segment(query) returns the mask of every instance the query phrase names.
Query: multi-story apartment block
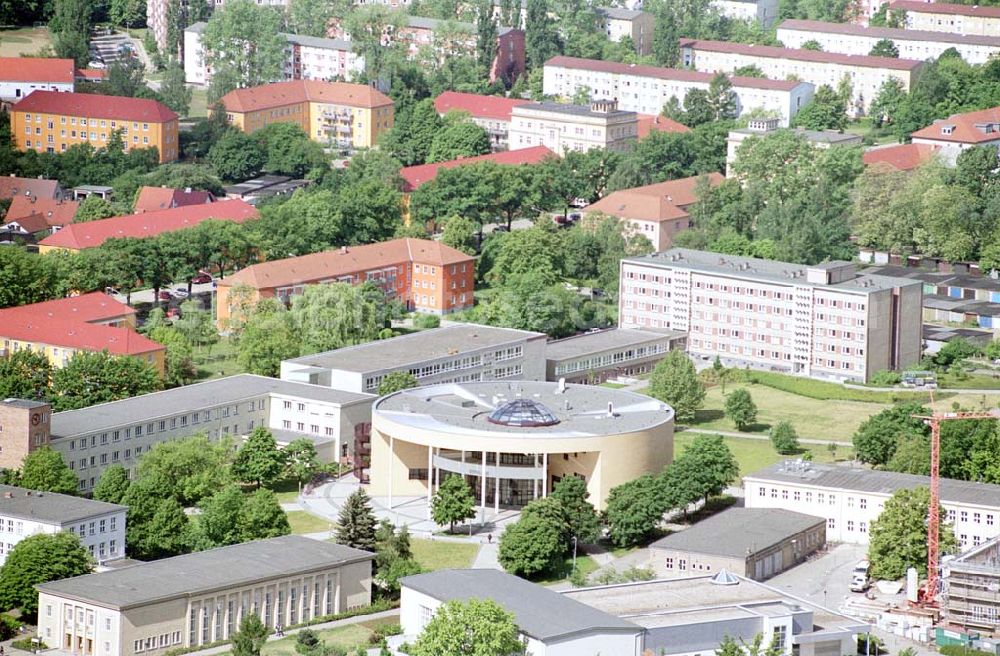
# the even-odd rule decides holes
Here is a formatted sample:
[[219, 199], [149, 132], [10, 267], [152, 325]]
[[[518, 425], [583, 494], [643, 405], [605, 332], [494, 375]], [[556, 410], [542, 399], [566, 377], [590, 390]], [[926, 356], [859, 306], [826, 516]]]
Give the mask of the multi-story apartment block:
[[509, 135], [509, 149], [516, 150], [538, 146], [544, 146], [561, 155], [569, 151], [585, 152], [594, 148], [621, 152], [631, 149], [637, 140], [638, 128], [638, 118], [636, 112], [617, 109], [617, 100], [594, 100], [588, 105], [571, 105], [548, 102], [531, 103], [514, 107], [511, 114], [511, 123]]
[[895, 0], [889, 4], [889, 11], [903, 13], [905, 17], [905, 25], [907, 29], [934, 32], [942, 32], [955, 34], [1000, 37], [1000, 7], [956, 4], [937, 2], [932, 3], [910, 0]]
[[756, 22], [766, 29], [770, 28], [778, 18], [778, 0], [713, 0], [712, 5], [725, 17], [737, 20]]
[[596, 7], [595, 12], [597, 16], [599, 29], [613, 42], [619, 42], [626, 37], [631, 39], [637, 53], [641, 55], [652, 54], [652, 40], [655, 21], [653, 14], [639, 10], [632, 10], [615, 7]]
[[88, 143], [98, 149], [106, 147], [115, 132], [120, 133], [126, 151], [138, 148], [157, 148], [160, 163], [175, 161], [178, 157], [178, 115], [161, 103], [155, 100], [52, 91], [35, 91], [14, 105], [11, 111], [11, 126], [16, 147], [23, 152], [29, 150], [52, 153], [65, 151], [70, 145]]
[[922, 286], [915, 280], [857, 273], [850, 262], [831, 262], [810, 266], [677, 248], [647, 256], [622, 259], [619, 310], [621, 328], [665, 328], [688, 332], [688, 351], [696, 356], [721, 358], [724, 362], [815, 377], [868, 382], [877, 371], [902, 369], [918, 361], [921, 353], [921, 318]]
[[60, 92], [73, 92], [75, 88], [75, 65], [73, 59], [26, 57], [0, 57], [0, 101], [15, 102], [37, 90], [44, 90]]
[[98, 292], [0, 310], [0, 358], [23, 349], [46, 355], [53, 367], [63, 367], [76, 353], [106, 351], [114, 355], [128, 355], [141, 359], [152, 366], [162, 375], [164, 371], [165, 347], [134, 331], [135, 313], [132, 308], [102, 293]]
[[[868, 544], [871, 524], [880, 514], [886, 502], [896, 490], [930, 486], [930, 479], [926, 476], [816, 463], [799, 460], [787, 460], [743, 477], [746, 508], [779, 508], [827, 518], [827, 541], [860, 544]], [[963, 551], [980, 545], [1000, 534], [1000, 485], [996, 485], [942, 478], [940, 482], [941, 505]]]
[[468, 114], [472, 121], [488, 132], [493, 152], [507, 150], [512, 111], [515, 106], [531, 103], [529, 100], [451, 91], [446, 91], [435, 97], [434, 104], [439, 115], [443, 116], [452, 111]]
[[305, 382], [351, 392], [376, 393], [383, 378], [390, 373], [400, 371], [412, 373], [421, 385], [501, 380], [505, 379], [544, 381], [546, 376], [545, 351], [546, 335], [540, 333], [472, 324], [456, 323], [448, 326], [283, 361], [281, 367], [281, 380]]
[[67, 495], [33, 490], [0, 484], [0, 566], [4, 563], [8, 554], [23, 539], [39, 534], [53, 534], [65, 531], [76, 534], [84, 548], [88, 550], [98, 564], [125, 557], [127, 507], [119, 505]]
[[392, 128], [394, 117], [393, 102], [388, 96], [369, 86], [339, 82], [326, 82], [315, 80], [291, 80], [231, 91], [220, 99], [226, 110], [228, 123], [249, 134], [274, 122], [289, 122], [298, 124], [313, 140], [345, 148], [368, 148], [375, 145], [380, 135]]
[[[898, 50], [900, 58], [921, 61], [938, 58], [944, 51], [953, 48], [970, 64], [982, 64], [987, 62], [991, 56], [1000, 51], [1000, 37], [957, 34], [896, 28], [870, 27], [847, 23], [831, 23], [807, 20], [789, 19], [779, 24], [776, 38], [789, 48], [800, 48], [808, 41], [817, 41], [825, 53], [835, 53], [853, 55], [868, 55], [879, 40], [886, 39], [892, 41]], [[878, 5], [885, 4], [878, 0]]]
[[204, 221], [211, 219], [241, 223], [260, 215], [252, 205], [237, 199], [220, 201], [207, 204], [189, 205], [134, 214], [129, 214], [81, 223], [72, 223], [39, 242], [39, 253], [44, 253], [56, 250], [75, 252], [100, 246], [109, 239], [126, 237], [145, 238], [193, 227]]
[[316, 80], [329, 81], [334, 80], [351, 81], [364, 70], [364, 58], [353, 51], [350, 42], [340, 39], [330, 39], [291, 34], [285, 34], [287, 42], [286, 49], [285, 78], [291, 80]]
[[731, 72], [743, 66], [756, 66], [770, 79], [784, 79], [794, 76], [817, 87], [827, 85], [835, 90], [844, 78], [851, 82], [852, 94], [847, 113], [853, 115], [863, 114], [877, 95], [883, 83], [890, 79], [899, 80], [906, 91], [910, 89], [922, 65], [920, 61], [894, 58], [839, 54], [809, 50], [705, 40], [682, 40], [680, 44], [684, 65], [705, 72]]
[[[760, 137], [775, 132], [780, 129], [778, 119], [750, 119], [746, 128], [738, 128], [729, 132], [727, 138], [726, 177], [730, 176], [732, 172], [732, 166], [736, 160], [739, 148], [745, 140], [751, 137]], [[796, 128], [794, 134], [804, 139], [814, 146], [820, 149], [825, 149], [836, 146], [861, 146], [862, 138], [858, 135], [830, 130], [826, 131], [815, 131]]]
[[[146, 20], [161, 53], [167, 48], [168, 22], [171, 0], [146, 0]], [[290, 4], [290, 0], [254, 0], [257, 5], [276, 7], [286, 7]], [[213, 9], [224, 5], [226, 0], [209, 0], [208, 3]], [[188, 0], [178, 0], [179, 7], [184, 8], [188, 7]], [[184, 51], [187, 53], [192, 51]]]
[[952, 115], [945, 119], [937, 120], [929, 126], [912, 133], [911, 143], [934, 148], [944, 162], [954, 166], [959, 155], [965, 150], [978, 146], [991, 146], [1000, 148], [1000, 106], [988, 109]]
[[61, 651], [89, 656], [112, 654], [121, 656], [160, 655], [170, 651], [203, 647], [232, 638], [245, 618], [255, 614], [268, 629], [295, 625], [370, 605], [373, 553], [298, 536], [284, 536], [198, 552], [39, 585], [38, 637]]
[[235, 286], [249, 286], [255, 298], [270, 297], [288, 303], [308, 285], [336, 282], [355, 284], [371, 282], [381, 287], [388, 297], [400, 300], [408, 310], [441, 315], [473, 307], [475, 258], [435, 241], [402, 238], [380, 243], [347, 247], [296, 257], [258, 263], [218, 281], [216, 305], [218, 326], [225, 328], [230, 317], [230, 296]]
[[[566, 99], [572, 98], [579, 89], [588, 90], [592, 98], [611, 98], [617, 100], [619, 109], [654, 115], [660, 114], [667, 102], [673, 98], [682, 103], [687, 92], [693, 89], [707, 90], [714, 76], [710, 73], [560, 56], [556, 56], [545, 63], [543, 78], [543, 90], [546, 95]], [[811, 100], [815, 88], [808, 82], [740, 77], [730, 77], [736, 97], [740, 115], [752, 110], [764, 110], [780, 117], [782, 126], [787, 126], [792, 117]]]
[[[133, 475], [140, 458], [158, 444], [201, 433], [213, 441], [227, 436], [238, 440], [260, 427], [270, 429], [280, 446], [302, 437], [314, 442], [321, 462], [336, 462], [352, 458], [355, 433], [369, 422], [372, 397], [318, 386], [246, 374], [232, 376], [51, 415], [50, 446], [60, 454], [78, 477], [78, 490], [89, 494], [107, 466], [122, 465]], [[22, 431], [9, 434], [4, 437], [22, 445], [27, 439]]]

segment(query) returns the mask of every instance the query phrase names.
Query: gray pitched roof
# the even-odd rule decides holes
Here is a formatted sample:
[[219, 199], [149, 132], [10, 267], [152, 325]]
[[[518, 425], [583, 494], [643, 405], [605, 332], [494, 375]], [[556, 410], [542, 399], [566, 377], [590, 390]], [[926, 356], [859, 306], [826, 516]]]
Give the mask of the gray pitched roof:
[[124, 506], [73, 496], [48, 492], [42, 492], [6, 485], [0, 485], [0, 516], [19, 518], [47, 523], [62, 525], [82, 519], [113, 512], [127, 510]]
[[523, 633], [540, 641], [548, 641], [559, 637], [599, 630], [632, 633], [638, 633], [643, 630], [636, 625], [603, 612], [541, 586], [495, 569], [471, 569], [467, 570], [444, 570], [402, 578], [401, 585], [430, 596], [443, 602], [454, 600], [491, 599], [514, 615], [516, 624]]
[[314, 540], [302, 536], [290, 535], [188, 554], [109, 571], [50, 582], [36, 586], [39, 591], [109, 607], [121, 609], [258, 582], [374, 558], [372, 553], [333, 543]]
[[825, 523], [825, 519], [782, 509], [748, 508], [732, 508], [702, 521], [687, 529], [667, 536], [651, 544], [650, 549], [673, 549], [729, 557], [744, 557], [764, 550], [816, 525]]

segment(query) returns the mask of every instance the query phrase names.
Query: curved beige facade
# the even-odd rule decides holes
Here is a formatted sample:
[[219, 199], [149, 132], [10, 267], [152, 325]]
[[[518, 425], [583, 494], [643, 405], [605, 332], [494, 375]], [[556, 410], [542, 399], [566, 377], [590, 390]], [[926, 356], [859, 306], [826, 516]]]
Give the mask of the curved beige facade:
[[[447, 474], [462, 474], [474, 490], [481, 508], [519, 507], [535, 498], [546, 496], [559, 479], [573, 474], [585, 478], [592, 503], [602, 510], [611, 488], [647, 473], [657, 473], [672, 461], [674, 413], [671, 407], [643, 395], [595, 386], [519, 381], [445, 384], [406, 390], [379, 399], [373, 406], [369, 494], [389, 498], [390, 507], [412, 497], [430, 496]], [[547, 414], [548, 425], [513, 425], [493, 422], [490, 417], [513, 402]]]

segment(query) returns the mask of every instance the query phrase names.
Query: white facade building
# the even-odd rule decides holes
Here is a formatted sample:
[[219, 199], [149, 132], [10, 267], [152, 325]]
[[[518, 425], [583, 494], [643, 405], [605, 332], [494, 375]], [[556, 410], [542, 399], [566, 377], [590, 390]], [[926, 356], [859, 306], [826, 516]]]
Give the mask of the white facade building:
[[49, 492], [42, 492], [0, 484], [0, 566], [4, 563], [8, 554], [22, 540], [35, 534], [54, 534], [65, 531], [77, 534], [81, 542], [98, 564], [125, 557], [127, 507], [104, 502]]
[[819, 21], [788, 19], [778, 25], [776, 37], [787, 47], [800, 49], [805, 42], [813, 40], [819, 43], [824, 53], [835, 53], [851, 55], [868, 55], [876, 44], [883, 39], [891, 40], [898, 50], [900, 58], [923, 61], [938, 57], [949, 48], [955, 48], [966, 62], [973, 64], [983, 64], [994, 54], [1000, 51], [1000, 37], [993, 37], [881, 27], [867, 27], [846, 23], [831, 23]]
[[[747, 127], [729, 131], [727, 138], [726, 177], [732, 176], [732, 167], [737, 158], [739, 148], [746, 139], [754, 136], [761, 137], [779, 130], [777, 119], [754, 119], [749, 121]], [[797, 128], [793, 130], [796, 135], [805, 139], [812, 145], [820, 149], [826, 149], [836, 146], [846, 146], [850, 147], [862, 145], [862, 138], [858, 135], [833, 131], [818, 131], [806, 130]]]
[[508, 140], [508, 150], [516, 150], [538, 146], [544, 146], [561, 155], [569, 151], [585, 152], [593, 148], [622, 152], [630, 149], [636, 143], [638, 131], [638, 118], [636, 112], [619, 110], [615, 100], [595, 100], [589, 105], [573, 105], [545, 102], [533, 103], [516, 106], [512, 109]]
[[659, 253], [622, 260], [619, 308], [620, 328], [665, 328], [688, 332], [688, 351], [696, 356], [720, 357], [723, 362], [821, 378], [867, 381], [880, 370], [899, 370], [917, 362], [921, 353], [921, 314], [922, 288], [918, 280], [855, 273], [852, 263], [832, 262], [809, 266], [676, 248]]
[[37, 90], [65, 92], [73, 92], [75, 88], [75, 66], [72, 59], [32, 57], [0, 57], [0, 101], [9, 102], [16, 102]]
[[210, 68], [207, 64], [201, 42], [201, 36], [207, 23], [199, 22], [191, 25], [185, 29], [183, 37], [184, 45], [184, 62], [185, 80], [188, 84], [205, 85], [209, 82], [211, 75]]
[[722, 15], [732, 19], [756, 22], [765, 28], [770, 28], [777, 19], [778, 15], [778, 0], [714, 0], [712, 4]]
[[[782, 508], [827, 519], [827, 541], [867, 545], [872, 521], [877, 518], [893, 492], [900, 489], [929, 486], [929, 477], [909, 474], [797, 461], [783, 461], [744, 477], [745, 505], [749, 508]], [[973, 548], [1000, 534], [1000, 486], [941, 478], [941, 504], [953, 529], [961, 550]]]
[[713, 73], [720, 71], [728, 73], [745, 66], [757, 66], [767, 78], [781, 80], [794, 76], [817, 87], [827, 85], [835, 90], [844, 78], [851, 82], [852, 96], [847, 112], [852, 115], [864, 114], [884, 83], [893, 78], [901, 81], [904, 91], [909, 91], [922, 65], [920, 61], [894, 58], [839, 54], [799, 49], [703, 40], [681, 40], [680, 45], [684, 65], [699, 71]]
[[[546, 95], [569, 99], [581, 88], [589, 91], [592, 98], [609, 98], [618, 100], [618, 109], [646, 114], [659, 115], [668, 101], [673, 98], [682, 103], [687, 92], [692, 89], [707, 90], [714, 74], [703, 72], [558, 56], [545, 62], [543, 78], [543, 90]], [[792, 117], [813, 98], [814, 86], [806, 82], [739, 77], [731, 77], [732, 89], [737, 98], [737, 110], [741, 114], [751, 110], [764, 110], [780, 117], [782, 126], [787, 126]]]
[[1000, 149], [1000, 106], [983, 110], [952, 115], [945, 119], [937, 120], [929, 126], [913, 132], [911, 136], [913, 144], [933, 147], [947, 165], [954, 166], [958, 157], [963, 151], [978, 146], [991, 146]]
[[913, 0], [897, 0], [890, 3], [889, 8], [892, 12], [905, 12], [905, 25], [907, 29], [958, 34], [1000, 37], [1000, 7], [917, 1]]
[[615, 7], [596, 7], [595, 11], [598, 18], [598, 26], [611, 42], [618, 42], [627, 37], [634, 43], [636, 52], [641, 55], [649, 55], [652, 51], [652, 41], [655, 17], [650, 13], [639, 10], [632, 10]]

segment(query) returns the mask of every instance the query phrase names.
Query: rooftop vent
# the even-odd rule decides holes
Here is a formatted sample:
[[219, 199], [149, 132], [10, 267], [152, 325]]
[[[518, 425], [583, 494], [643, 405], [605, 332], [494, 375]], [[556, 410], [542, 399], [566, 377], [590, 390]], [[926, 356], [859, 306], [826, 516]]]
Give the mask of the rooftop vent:
[[738, 585], [740, 582], [739, 578], [734, 574], [723, 568], [724, 569], [719, 570], [717, 574], [712, 577], [710, 582], [715, 585], [722, 585], [727, 586]]

